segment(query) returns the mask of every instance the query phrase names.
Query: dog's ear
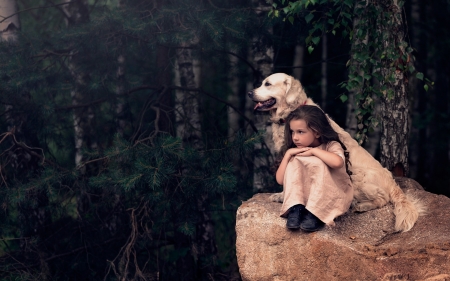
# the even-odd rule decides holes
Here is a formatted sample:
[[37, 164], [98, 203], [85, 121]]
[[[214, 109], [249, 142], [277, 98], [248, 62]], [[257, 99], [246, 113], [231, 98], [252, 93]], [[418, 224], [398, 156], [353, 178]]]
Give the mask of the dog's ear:
[[291, 87], [293, 78], [290, 76], [288, 76], [284, 81], [284, 83], [286, 87], [286, 97], [287, 97]]
[[297, 106], [298, 103], [302, 102], [307, 99], [306, 94], [305, 94], [299, 81], [293, 78], [294, 77], [290, 77], [285, 80], [286, 85], [287, 83], [286, 98], [286, 102], [288, 106]]

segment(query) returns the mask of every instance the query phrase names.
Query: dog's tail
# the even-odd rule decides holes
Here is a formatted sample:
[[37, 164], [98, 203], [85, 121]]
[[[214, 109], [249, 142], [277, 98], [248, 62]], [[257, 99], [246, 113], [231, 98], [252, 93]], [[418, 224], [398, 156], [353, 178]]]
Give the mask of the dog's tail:
[[393, 178], [392, 180], [391, 187], [389, 192], [390, 200], [394, 205], [395, 223], [395, 230], [403, 232], [409, 231], [414, 225], [418, 219], [419, 216], [425, 212], [425, 207], [421, 201], [410, 194], [405, 194], [402, 190], [397, 184]]

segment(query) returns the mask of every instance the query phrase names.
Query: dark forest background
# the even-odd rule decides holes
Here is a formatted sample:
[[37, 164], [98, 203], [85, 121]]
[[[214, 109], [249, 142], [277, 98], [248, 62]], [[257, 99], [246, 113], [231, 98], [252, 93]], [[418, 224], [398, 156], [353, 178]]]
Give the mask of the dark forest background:
[[[306, 41], [311, 27], [301, 15], [287, 21], [281, 13], [274, 17], [274, 3], [282, 7], [284, 1], [229, 0], [165, 0], [83, 1], [20, 0], [1, 2], [0, 85], [0, 280], [240, 280], [235, 253], [235, 213], [241, 202], [258, 192], [275, 192], [281, 190], [272, 176], [271, 167], [274, 157], [267, 148], [267, 141], [257, 122], [268, 119], [266, 114], [253, 112], [253, 102], [245, 95], [271, 73], [284, 72], [300, 80], [306, 91], [339, 125], [349, 129], [348, 115], [350, 103], [341, 101], [341, 96], [349, 94], [339, 84], [348, 80], [348, 62], [352, 52], [348, 38], [340, 31], [326, 34], [310, 53]], [[449, 131], [450, 66], [447, 52], [450, 45], [450, 2], [446, 0], [405, 0], [402, 11], [406, 41], [413, 49], [410, 63], [430, 82], [412, 75], [408, 79], [408, 96], [410, 103], [409, 168], [407, 176], [416, 180], [429, 192], [450, 196]], [[370, 132], [364, 146], [379, 159], [379, 131]], [[340, 3], [353, 7], [355, 1], [320, 1], [324, 6]], [[258, 189], [254, 183], [258, 172], [268, 175]], [[254, 166], [254, 157], [267, 158], [266, 166]], [[5, 6], [16, 4], [15, 11], [6, 13]]]

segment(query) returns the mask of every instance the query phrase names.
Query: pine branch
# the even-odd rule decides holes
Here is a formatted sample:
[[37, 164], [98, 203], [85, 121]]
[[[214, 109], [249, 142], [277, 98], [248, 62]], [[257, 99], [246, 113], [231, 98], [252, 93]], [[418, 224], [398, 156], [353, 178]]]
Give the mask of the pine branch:
[[0, 17], [4, 19], [0, 20], [0, 23], [2, 23], [8, 19], [14, 16], [22, 13], [25, 12], [38, 9], [44, 9], [49, 8], [56, 7], [72, 3], [70, 2], [63, 2], [65, 3], [60, 3], [56, 4], [52, 3], [52, 5], [48, 6], [43, 6], [35, 7], [24, 9], [22, 10], [5, 17]]

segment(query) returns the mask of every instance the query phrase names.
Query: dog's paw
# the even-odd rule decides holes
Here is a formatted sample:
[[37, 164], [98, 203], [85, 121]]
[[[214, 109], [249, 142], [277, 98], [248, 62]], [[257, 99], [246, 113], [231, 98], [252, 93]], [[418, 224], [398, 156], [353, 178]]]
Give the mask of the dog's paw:
[[283, 201], [283, 192], [279, 193], [272, 194], [269, 198], [269, 200], [273, 202], [277, 202], [282, 203]]

